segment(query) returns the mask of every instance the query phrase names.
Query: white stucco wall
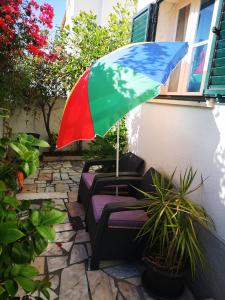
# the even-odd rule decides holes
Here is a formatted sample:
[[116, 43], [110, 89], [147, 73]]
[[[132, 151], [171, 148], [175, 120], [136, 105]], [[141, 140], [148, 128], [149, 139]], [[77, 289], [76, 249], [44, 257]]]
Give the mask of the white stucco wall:
[[[40, 138], [45, 140], [48, 141], [48, 138], [47, 133], [45, 129], [44, 123], [41, 111], [36, 110], [36, 115], [30, 112], [27, 114], [24, 110], [20, 109], [17, 109], [14, 113], [12, 117], [10, 119], [9, 124], [12, 129], [12, 133], [27, 132], [34, 133], [38, 133], [40, 134]], [[59, 129], [61, 118], [62, 116], [65, 103], [65, 99], [59, 99], [56, 103], [54, 107], [52, 112], [50, 125], [53, 132], [57, 133]], [[71, 146], [64, 149], [65, 150], [72, 150], [76, 148], [75, 144]]]
[[[21, 132], [36, 133], [40, 134], [40, 138], [48, 141], [48, 138], [43, 119], [41, 111], [36, 110], [36, 116], [32, 113], [27, 114], [23, 109], [16, 109], [13, 115], [9, 121], [9, 125], [12, 129], [12, 133], [15, 134]], [[50, 124], [52, 132], [58, 133], [61, 120], [65, 104], [66, 99], [58, 99], [52, 111]], [[77, 147], [76, 142], [60, 150], [61, 151], [76, 151]], [[88, 147], [88, 141], [83, 141], [82, 145], [83, 149]], [[2, 133], [2, 124], [0, 120], [0, 138]]]
[[[203, 205], [207, 212], [213, 219], [215, 223], [218, 235], [225, 241], [225, 105], [217, 105], [213, 108], [194, 107], [190, 106], [146, 103], [129, 113], [127, 119], [129, 139], [129, 149], [146, 160], [146, 169], [152, 166], [159, 170], [161, 169], [170, 175], [177, 166], [177, 170], [184, 171], [186, 167], [190, 165], [199, 172], [195, 182], [200, 182], [200, 175], [207, 179], [201, 189], [192, 195], [193, 199]], [[164, 15], [160, 11], [157, 31], [156, 40], [160, 41], [167, 40], [172, 36], [170, 23], [172, 19], [173, 10], [171, 8], [174, 1], [170, 0], [170, 3], [163, 2]], [[176, 179], [178, 182], [178, 175]]]
[[[36, 110], [36, 115], [30, 112], [28, 114], [23, 110], [18, 108], [10, 119], [9, 125], [10, 124], [13, 133], [24, 132], [30, 132], [39, 133], [43, 139], [47, 140], [47, 136], [41, 111]], [[62, 114], [65, 103], [65, 99], [59, 99], [56, 103], [53, 109], [51, 119], [51, 128], [52, 128], [54, 132], [58, 132], [59, 127]]]
[[154, 2], [157, 0], [138, 0], [138, 8], [137, 6], [138, 11], [142, 10], [144, 8], [149, 4]]
[[67, 3], [66, 23], [66, 25], [71, 23], [71, 18], [77, 15], [78, 15], [81, 10], [86, 11], [93, 11], [98, 17], [98, 22], [100, 22], [101, 12], [101, 5], [102, 0], [94, 0], [90, 1], [88, 0], [76, 1], [72, 0], [68, 0]]
[[112, 11], [114, 6], [118, 3], [124, 3], [127, 1], [125, 0], [112, 0], [108, 1], [100, 0], [91, 0], [93, 1], [87, 0], [78, 1], [72, 0], [67, 0], [66, 18], [66, 22], [65, 25], [69, 24], [70, 26], [71, 24], [71, 18], [78, 15], [81, 10], [86, 11], [90, 11], [95, 12], [93, 13], [97, 15], [97, 20], [98, 24], [105, 26], [107, 23], [109, 15]]
[[201, 189], [193, 195], [193, 199], [202, 204], [215, 222], [218, 234], [225, 240], [225, 125], [225, 106], [218, 105], [213, 109], [181, 106], [154, 104], [146, 103], [133, 111], [129, 114], [127, 120], [129, 136], [129, 149], [146, 160], [146, 169], [152, 166], [158, 169], [164, 170], [167, 174], [171, 174], [176, 166], [178, 170], [183, 170], [190, 165], [198, 171], [198, 181], [201, 174], [207, 179]]

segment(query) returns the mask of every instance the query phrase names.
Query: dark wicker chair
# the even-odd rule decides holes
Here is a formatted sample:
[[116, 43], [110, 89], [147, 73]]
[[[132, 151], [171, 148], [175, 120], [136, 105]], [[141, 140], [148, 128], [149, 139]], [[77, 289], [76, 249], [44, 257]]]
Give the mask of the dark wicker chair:
[[[100, 260], [105, 259], [122, 259], [131, 260], [140, 258], [144, 249], [145, 241], [144, 239], [135, 239], [140, 228], [148, 218], [143, 208], [137, 207], [141, 204], [146, 204], [150, 200], [141, 200], [145, 196], [132, 187], [134, 186], [146, 192], [153, 193], [155, 189], [152, 183], [152, 172], [157, 172], [152, 168], [147, 171], [143, 177], [102, 178], [98, 180], [94, 186], [86, 220], [90, 236], [92, 251], [91, 265], [90, 266], [92, 270], [98, 269]], [[123, 184], [130, 185], [130, 196], [100, 195], [101, 190], [108, 184]]]
[[[78, 202], [82, 203], [86, 213], [88, 208], [90, 200], [90, 196], [92, 193], [92, 189], [96, 181], [101, 178], [110, 177], [115, 177], [115, 172], [116, 160], [90, 160], [85, 162], [82, 173], [79, 186], [78, 195]], [[143, 173], [144, 165], [144, 161], [145, 160], [130, 152], [123, 155], [122, 156], [119, 162], [119, 176], [141, 176]], [[92, 166], [100, 166], [107, 167], [108, 173], [101, 173], [89, 172]], [[105, 190], [110, 194], [115, 193], [115, 188], [108, 186]], [[120, 185], [119, 190], [122, 191], [127, 187], [123, 185]]]

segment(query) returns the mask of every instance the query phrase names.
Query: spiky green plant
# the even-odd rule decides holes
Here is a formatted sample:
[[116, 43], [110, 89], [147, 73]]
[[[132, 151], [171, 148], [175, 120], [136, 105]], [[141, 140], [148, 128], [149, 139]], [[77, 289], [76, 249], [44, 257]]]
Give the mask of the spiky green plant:
[[187, 264], [190, 264], [192, 275], [194, 276], [198, 265], [204, 266], [204, 255], [199, 243], [194, 223], [195, 221], [208, 228], [213, 228], [213, 222], [200, 205], [194, 202], [189, 198], [191, 193], [197, 190], [203, 184], [203, 180], [192, 189], [193, 182], [197, 172], [190, 167], [185, 170], [184, 174], [180, 173], [179, 180], [179, 184], [178, 188], [174, 187], [173, 180], [176, 171], [168, 178], [155, 172], [152, 175], [153, 184], [155, 188], [155, 193], [151, 194], [140, 191], [149, 202], [145, 207], [148, 217], [148, 219], [139, 232], [138, 238], [147, 237], [146, 255], [151, 262], [159, 267], [160, 269], [175, 273], [179, 272], [185, 269]]

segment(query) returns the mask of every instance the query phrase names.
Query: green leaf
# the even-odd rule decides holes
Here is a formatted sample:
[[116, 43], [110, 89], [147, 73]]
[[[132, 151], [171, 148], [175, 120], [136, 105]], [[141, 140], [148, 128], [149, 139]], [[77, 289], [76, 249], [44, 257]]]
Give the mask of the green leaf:
[[47, 148], [51, 146], [45, 141], [43, 140], [38, 140], [35, 144], [35, 146], [38, 146], [42, 148]]
[[48, 243], [49, 242], [40, 235], [38, 234], [34, 237], [34, 241], [35, 251], [37, 255], [40, 255], [47, 247]]
[[0, 243], [3, 244], [7, 244], [12, 243], [16, 241], [25, 235], [24, 234], [24, 233], [17, 229], [16, 228], [8, 227], [7, 223], [3, 224], [0, 224]]
[[19, 264], [23, 264], [30, 263], [33, 257], [33, 253], [32, 250], [27, 243], [23, 242], [24, 243], [18, 243], [18, 242], [14, 244], [12, 248], [12, 258], [15, 263]]
[[19, 148], [17, 144], [13, 143], [10, 143], [10, 146], [17, 154], [22, 155], [23, 153], [20, 148]]
[[52, 211], [48, 211], [42, 214], [42, 220], [43, 218], [42, 224], [45, 225], [51, 225], [61, 223], [64, 221], [65, 217], [65, 213], [62, 212], [58, 210], [54, 209], [50, 210]]
[[0, 139], [0, 145], [8, 145], [10, 141], [10, 139], [5, 137], [4, 137]]
[[5, 221], [16, 221], [17, 219], [17, 214], [15, 210], [7, 210], [7, 212], [5, 216]]
[[6, 281], [5, 282], [5, 288], [7, 291], [9, 295], [14, 297], [16, 294], [18, 290], [18, 286], [16, 282], [12, 280], [8, 280]]
[[28, 210], [31, 204], [31, 202], [27, 200], [25, 201], [21, 201], [20, 204], [20, 210], [24, 211]]
[[2, 252], [3, 250], [3, 248], [0, 244], [0, 257]]
[[33, 210], [35, 211], [32, 211], [31, 218], [32, 223], [34, 226], [38, 226], [39, 224], [39, 220], [40, 222], [39, 217], [39, 212], [37, 210]]
[[48, 299], [50, 299], [50, 295], [47, 289], [43, 288], [41, 291], [42, 294]]
[[48, 226], [41, 225], [37, 227], [36, 228], [41, 236], [45, 238], [47, 240], [53, 241], [55, 238], [55, 233], [54, 229]]
[[4, 293], [5, 291], [5, 290], [1, 284], [0, 285], [0, 295]]
[[4, 192], [8, 190], [5, 184], [1, 179], [0, 181], [0, 192]]
[[29, 176], [31, 173], [30, 168], [28, 162], [21, 162], [20, 165], [20, 169], [24, 172], [26, 176]]
[[31, 150], [27, 151], [23, 154], [23, 159], [28, 162], [30, 161], [34, 161], [32, 160], [34, 159], [36, 155], [35, 156], [35, 151]]
[[23, 265], [16, 264], [12, 267], [11, 271], [11, 275], [14, 277], [18, 276], [20, 272], [21, 266]]
[[44, 278], [40, 281], [36, 281], [37, 285], [39, 288], [40, 289], [45, 288], [49, 288], [51, 287], [51, 283], [48, 276]]
[[16, 282], [27, 292], [34, 292], [35, 288], [35, 284], [34, 281], [28, 278], [23, 277], [21, 276], [17, 276], [19, 277], [15, 277]]
[[20, 269], [19, 274], [23, 276], [24, 277], [31, 278], [38, 275], [39, 273], [39, 272], [36, 267], [29, 265], [22, 265]]
[[39, 164], [39, 162], [38, 162], [32, 161], [34, 162], [29, 162], [30, 174], [28, 175], [30, 175], [36, 172], [37, 168]]
[[19, 201], [14, 197], [9, 196], [5, 196], [3, 200], [3, 203], [8, 204], [12, 207], [14, 208], [18, 208], [19, 204]]

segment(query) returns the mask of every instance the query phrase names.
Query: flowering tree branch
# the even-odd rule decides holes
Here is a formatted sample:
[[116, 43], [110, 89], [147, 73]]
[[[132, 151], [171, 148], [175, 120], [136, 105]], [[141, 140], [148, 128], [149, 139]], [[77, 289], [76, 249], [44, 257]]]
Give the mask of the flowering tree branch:
[[25, 53], [29, 53], [34, 56], [45, 58], [46, 61], [54, 60], [57, 55], [53, 52], [46, 51], [45, 48], [48, 44], [48, 33], [51, 28], [54, 15], [54, 10], [52, 6], [46, 3], [39, 6], [35, 0], [0, 0], [0, 54], [2, 57], [17, 56], [21, 56]]

